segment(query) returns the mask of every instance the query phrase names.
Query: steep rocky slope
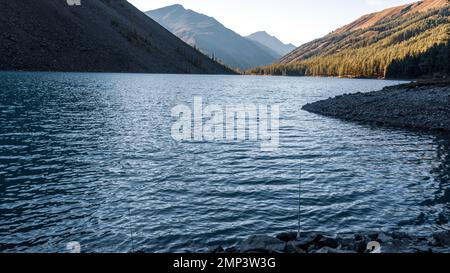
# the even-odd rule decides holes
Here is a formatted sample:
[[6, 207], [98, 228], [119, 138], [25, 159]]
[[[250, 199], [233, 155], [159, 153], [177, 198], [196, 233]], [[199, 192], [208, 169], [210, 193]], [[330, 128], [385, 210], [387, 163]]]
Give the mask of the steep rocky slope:
[[0, 5], [0, 70], [61, 71], [129, 72], [170, 73], [233, 73], [231, 70], [215, 62], [183, 42], [124, 0], [81, 0], [81, 6], [69, 6], [66, 0], [1, 0]]

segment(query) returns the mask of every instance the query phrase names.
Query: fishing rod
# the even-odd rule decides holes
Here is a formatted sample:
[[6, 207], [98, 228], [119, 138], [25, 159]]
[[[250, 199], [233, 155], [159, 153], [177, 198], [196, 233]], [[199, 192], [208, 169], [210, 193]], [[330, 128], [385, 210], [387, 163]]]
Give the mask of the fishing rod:
[[301, 192], [302, 188], [301, 187], [302, 171], [301, 164], [300, 167], [299, 177], [298, 188], [298, 221], [297, 234], [297, 238], [300, 238], [301, 234]]

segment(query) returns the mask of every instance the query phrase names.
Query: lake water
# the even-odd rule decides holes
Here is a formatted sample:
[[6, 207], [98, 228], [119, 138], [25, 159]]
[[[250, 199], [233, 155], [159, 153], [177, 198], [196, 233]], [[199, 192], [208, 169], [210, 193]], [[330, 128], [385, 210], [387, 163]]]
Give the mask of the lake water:
[[[392, 230], [426, 234], [436, 230], [447, 229], [450, 206], [449, 176], [450, 172], [450, 140], [447, 136], [353, 124], [305, 112], [301, 108], [304, 104], [344, 93], [371, 91], [399, 82], [391, 81], [323, 78], [292, 78], [280, 77], [46, 73], [0, 73], [0, 252], [44, 252], [65, 251], [67, 242], [78, 241], [85, 252], [123, 252], [134, 251], [163, 252], [206, 251], [219, 245], [230, 246], [252, 234], [270, 234], [297, 229], [298, 187], [301, 180], [301, 226], [304, 231], [346, 232]], [[175, 142], [170, 133], [172, 124], [171, 109], [178, 104], [192, 105], [194, 96], [201, 96], [206, 104], [281, 104], [280, 148], [272, 152], [261, 152], [259, 144], [252, 142]]]

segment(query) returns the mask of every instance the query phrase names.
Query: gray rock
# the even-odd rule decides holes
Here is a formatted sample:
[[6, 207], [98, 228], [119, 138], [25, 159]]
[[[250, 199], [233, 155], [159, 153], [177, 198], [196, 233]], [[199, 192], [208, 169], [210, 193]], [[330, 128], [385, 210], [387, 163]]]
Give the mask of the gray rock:
[[316, 250], [317, 252], [318, 247], [317, 249], [316, 245], [310, 245], [306, 251], [308, 252], [306, 253], [315, 253]]
[[297, 232], [285, 232], [277, 235], [277, 236], [275, 237], [284, 242], [288, 242], [293, 241], [297, 239]]
[[336, 249], [328, 247], [324, 247], [322, 248], [321, 248], [312, 252], [312, 253], [323, 254], [353, 254], [358, 252], [345, 250], [340, 249]]
[[336, 249], [329, 249], [329, 253], [338, 254], [356, 254], [357, 252], [352, 250]]
[[297, 240], [293, 243], [297, 246], [296, 247], [300, 248], [305, 251], [308, 251], [311, 247], [314, 248], [315, 244], [317, 244], [323, 237], [323, 235], [317, 234], [308, 234], [304, 235], [304, 234], [297, 238]]
[[291, 253], [303, 254], [307, 252], [306, 251], [297, 245], [295, 241], [289, 241], [286, 248], [286, 252]]
[[332, 250], [328, 247], [324, 247], [322, 248], [321, 248], [317, 250], [314, 250], [310, 253], [322, 254], [326, 254], [330, 253], [330, 250]]
[[[380, 253], [450, 253], [450, 249], [449, 240], [450, 232], [443, 232], [435, 233], [427, 237], [413, 236], [403, 233], [398, 233], [390, 234], [383, 232], [378, 233], [349, 235], [341, 235], [334, 238], [314, 233], [305, 233], [295, 240], [291, 241], [285, 242], [277, 238], [266, 236], [252, 236], [240, 244], [237, 248], [224, 250], [218, 247], [214, 252], [225, 253], [301, 253], [371, 253], [367, 246], [371, 242], [378, 242], [381, 247]], [[289, 238], [288, 235], [280, 238]], [[376, 240], [373, 240], [376, 236]]]
[[237, 253], [239, 252], [237, 248], [235, 247], [228, 247], [230, 248], [226, 248], [224, 252], [227, 253]]
[[401, 249], [403, 248], [397, 246], [391, 245], [385, 246], [387, 245], [382, 245], [381, 248], [381, 253], [387, 253], [385, 254], [396, 253], [402, 253]]
[[336, 239], [329, 237], [323, 237], [323, 238], [318, 241], [320, 242], [317, 242], [317, 246], [320, 247], [328, 247], [336, 249], [339, 245], [338, 241]]
[[356, 251], [358, 248], [356, 243], [354, 239], [350, 238], [339, 238], [338, 241], [341, 247], [341, 249], [351, 251]]
[[252, 252], [261, 253], [267, 253], [265, 252], [274, 253], [272, 252], [279, 253], [284, 252], [286, 246], [285, 242], [273, 237], [261, 235], [256, 235], [250, 237], [246, 240], [240, 244], [239, 249], [241, 253], [248, 253]]

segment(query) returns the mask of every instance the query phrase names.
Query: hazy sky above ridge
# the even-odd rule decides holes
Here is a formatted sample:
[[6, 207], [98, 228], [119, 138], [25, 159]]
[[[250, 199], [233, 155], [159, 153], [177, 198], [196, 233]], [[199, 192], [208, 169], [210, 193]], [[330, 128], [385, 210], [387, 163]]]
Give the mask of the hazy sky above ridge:
[[270, 0], [127, 0], [142, 11], [151, 10], [175, 4], [181, 4], [186, 8], [215, 18], [227, 27], [243, 36], [248, 35], [257, 31], [264, 30], [280, 39], [286, 43], [292, 43], [298, 46], [313, 39], [321, 37], [365, 14], [408, 3], [416, 2], [416, 0], [304, 0], [280, 0], [276, 1]]

